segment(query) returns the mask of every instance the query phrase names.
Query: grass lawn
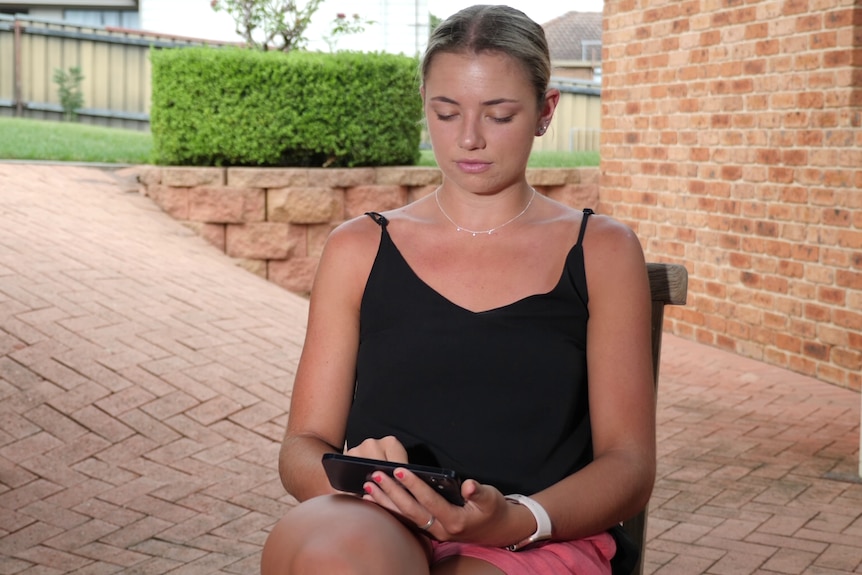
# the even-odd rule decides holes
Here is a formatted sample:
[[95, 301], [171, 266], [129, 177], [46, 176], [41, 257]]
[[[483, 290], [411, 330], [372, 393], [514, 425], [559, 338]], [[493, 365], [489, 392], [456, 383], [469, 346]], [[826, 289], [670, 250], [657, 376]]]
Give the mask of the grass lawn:
[[124, 164], [144, 164], [149, 162], [152, 145], [152, 136], [148, 133], [136, 131], [95, 126], [83, 124], [3, 117], [0, 117], [0, 159], [90, 162]]
[[[0, 159], [89, 162], [120, 164], [151, 164], [152, 135], [148, 132], [93, 126], [84, 124], [4, 117], [0, 117]], [[534, 152], [530, 159], [529, 167], [574, 167], [599, 165], [599, 152]], [[419, 166], [436, 166], [432, 151], [422, 149]]]
[[[560, 168], [583, 167], [598, 167], [600, 158], [599, 152], [569, 152], [543, 151], [541, 152], [533, 152], [528, 163], [528, 167], [535, 168]], [[418, 165], [423, 166], [435, 166], [437, 165], [432, 152], [429, 150], [422, 150], [420, 160]]]

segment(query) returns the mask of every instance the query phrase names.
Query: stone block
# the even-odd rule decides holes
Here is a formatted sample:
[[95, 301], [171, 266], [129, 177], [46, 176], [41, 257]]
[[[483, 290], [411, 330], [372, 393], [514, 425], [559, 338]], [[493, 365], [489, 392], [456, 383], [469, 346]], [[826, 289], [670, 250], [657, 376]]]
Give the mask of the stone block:
[[189, 189], [189, 214], [188, 219], [196, 221], [214, 223], [248, 223], [265, 221], [266, 215], [266, 201], [265, 192], [261, 189], [246, 188], [201, 186]]
[[344, 197], [342, 192], [330, 188], [318, 187], [295, 187], [273, 189], [267, 190], [267, 220], [273, 222], [282, 222], [300, 224], [314, 224], [340, 220], [344, 210], [343, 205]]
[[179, 188], [162, 185], [155, 185], [148, 188], [147, 194], [160, 209], [175, 219], [182, 220], [187, 220], [189, 204], [188, 197], [188, 188]]
[[200, 237], [223, 252], [225, 252], [226, 244], [226, 226], [223, 224], [214, 224], [195, 221], [184, 221], [184, 225], [193, 231]]
[[292, 248], [290, 253], [290, 257], [304, 257], [308, 255], [308, 243], [309, 229], [316, 226], [301, 224], [288, 224], [288, 240]]
[[402, 207], [407, 203], [407, 187], [395, 185], [374, 185], [372, 186], [358, 186], [347, 190], [345, 195], [344, 218], [349, 219], [359, 216], [369, 211], [381, 212]]
[[228, 168], [226, 184], [232, 187], [257, 188], [279, 188], [309, 185], [308, 169], [302, 168], [247, 168], [238, 167], [234, 168]]
[[374, 168], [319, 168], [319, 169], [308, 169], [309, 180], [316, 186], [334, 188], [347, 188], [362, 185], [374, 184], [376, 180], [376, 174]]
[[568, 170], [570, 177], [567, 183], [571, 184], [575, 183], [588, 184], [593, 184], [598, 185], [601, 177], [601, 172], [599, 168], [593, 167], [586, 167], [573, 170]]
[[179, 187], [212, 186], [217, 186], [224, 185], [225, 181], [225, 170], [221, 168], [176, 167], [162, 167], [161, 183], [168, 186]]
[[376, 183], [379, 185], [392, 185], [415, 186], [438, 185], [442, 183], [442, 173], [438, 168], [406, 166], [408, 167], [384, 167], [375, 169], [376, 175]]
[[140, 166], [137, 173], [138, 181], [142, 184], [147, 187], [160, 184], [162, 183], [162, 168], [148, 165], [149, 166]]
[[290, 236], [288, 224], [263, 222], [261, 223], [229, 224], [226, 229], [226, 246], [225, 251], [230, 257], [252, 259], [287, 259], [291, 254], [295, 246]]
[[580, 210], [586, 208], [591, 208], [598, 211], [599, 197], [599, 186], [595, 184], [586, 184], [582, 185], [569, 185], [547, 188], [546, 195], [550, 198], [560, 202], [575, 209]]
[[557, 169], [548, 169], [532, 168], [527, 170], [526, 176], [528, 184], [534, 187], [539, 187], [558, 186], [566, 184], [568, 180], [568, 174], [569, 170]]
[[408, 193], [408, 204], [416, 201], [435, 192], [438, 189], [439, 185], [430, 185], [426, 186], [419, 186], [411, 188]]
[[235, 260], [236, 265], [242, 269], [246, 270], [263, 279], [267, 279], [267, 261], [259, 259], [237, 259]]
[[311, 291], [319, 259], [308, 257], [298, 257], [285, 260], [268, 262], [268, 280], [294, 293], [307, 296]]
[[332, 222], [331, 224], [320, 224], [307, 226], [307, 250], [305, 255], [316, 258], [321, 256], [327, 240], [332, 231], [338, 226]]

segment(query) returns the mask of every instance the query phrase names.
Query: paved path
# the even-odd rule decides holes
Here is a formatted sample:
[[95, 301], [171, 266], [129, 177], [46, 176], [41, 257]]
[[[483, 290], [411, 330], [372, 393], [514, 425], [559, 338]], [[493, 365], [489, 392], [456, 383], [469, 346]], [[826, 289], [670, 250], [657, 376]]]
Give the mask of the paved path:
[[[0, 574], [175, 574], [256, 574], [260, 548], [271, 525], [292, 503], [277, 479], [276, 460], [307, 311], [306, 302], [243, 270], [139, 195], [124, 174], [73, 166], [0, 164]], [[665, 336], [659, 402], [660, 475], [651, 507], [646, 572], [660, 574], [797, 574], [824, 575], [862, 573], [862, 484], [855, 482], [859, 436], [859, 394], [671, 336]]]

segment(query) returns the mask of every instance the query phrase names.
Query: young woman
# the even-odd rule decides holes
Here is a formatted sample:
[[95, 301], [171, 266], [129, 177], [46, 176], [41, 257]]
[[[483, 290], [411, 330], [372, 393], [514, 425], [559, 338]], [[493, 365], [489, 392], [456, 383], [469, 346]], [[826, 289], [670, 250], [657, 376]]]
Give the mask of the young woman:
[[[290, 415], [279, 463], [284, 487], [301, 502], [271, 531], [262, 556], [262, 573], [472, 574], [607, 573], [617, 545], [607, 530], [641, 510], [650, 496], [655, 474], [654, 394], [651, 371], [648, 282], [640, 243], [628, 228], [609, 218], [571, 209], [536, 193], [524, 176], [534, 136], [545, 134], [560, 96], [549, 87], [550, 65], [543, 29], [520, 12], [504, 6], [475, 6], [451, 16], [434, 31], [422, 64], [422, 97], [433, 149], [444, 178], [438, 191], [403, 208], [350, 220], [331, 233], [312, 292], [306, 340], [293, 391]], [[324, 453], [341, 452], [362, 457], [453, 468], [463, 477], [464, 506], [452, 505], [407, 469], [373, 474], [362, 497], [334, 492], [320, 463]]]

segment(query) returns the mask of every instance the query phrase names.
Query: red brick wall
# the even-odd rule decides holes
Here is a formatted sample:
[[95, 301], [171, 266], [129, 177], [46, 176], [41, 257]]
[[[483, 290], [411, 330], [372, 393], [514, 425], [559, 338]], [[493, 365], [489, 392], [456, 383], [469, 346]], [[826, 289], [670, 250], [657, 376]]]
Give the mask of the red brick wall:
[[862, 385], [862, 95], [862, 3], [852, 0], [607, 0], [604, 15], [600, 210], [618, 217], [638, 231], [649, 260], [683, 263], [690, 273], [688, 305], [669, 309], [667, 328], [676, 334], [859, 390]]

